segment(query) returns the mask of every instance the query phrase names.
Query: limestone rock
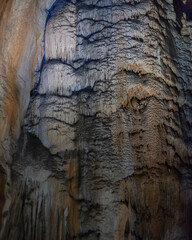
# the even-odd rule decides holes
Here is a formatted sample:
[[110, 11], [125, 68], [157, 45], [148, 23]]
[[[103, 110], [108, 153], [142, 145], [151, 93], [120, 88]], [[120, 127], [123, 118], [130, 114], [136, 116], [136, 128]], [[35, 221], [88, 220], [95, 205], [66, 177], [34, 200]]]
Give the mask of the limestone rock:
[[30, 239], [62, 240], [75, 239], [87, 240], [164, 239], [191, 239], [192, 209], [192, 134], [191, 130], [192, 120], [191, 58], [192, 26], [191, 1], [171, 0], [142, 1], [138, 0], [36, 0], [3, 0], [0, 10], [0, 92], [0, 182], [2, 186], [0, 193], [0, 211], [1, 239], [13, 240]]

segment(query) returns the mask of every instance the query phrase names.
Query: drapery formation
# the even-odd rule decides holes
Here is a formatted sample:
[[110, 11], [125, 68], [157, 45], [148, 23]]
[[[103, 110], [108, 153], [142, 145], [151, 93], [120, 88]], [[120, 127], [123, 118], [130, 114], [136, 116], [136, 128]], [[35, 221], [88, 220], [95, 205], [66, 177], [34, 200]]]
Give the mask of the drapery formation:
[[1, 186], [0, 197], [0, 213], [1, 239], [15, 240], [26, 239], [87, 239], [91, 240], [154, 239], [191, 239], [192, 210], [191, 199], [192, 176], [191, 115], [191, 78], [192, 74], [191, 61], [192, 52], [191, 47], [191, 1], [113, 0], [85, 0], [81, 1], [47, 0], [3, 0], [0, 9], [0, 121], [0, 182]]

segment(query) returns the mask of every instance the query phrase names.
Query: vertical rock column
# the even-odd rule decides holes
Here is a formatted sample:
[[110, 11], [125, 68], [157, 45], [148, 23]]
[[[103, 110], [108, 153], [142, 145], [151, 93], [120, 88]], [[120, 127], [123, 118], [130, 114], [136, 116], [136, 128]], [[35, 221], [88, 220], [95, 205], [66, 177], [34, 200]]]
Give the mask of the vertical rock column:
[[191, 146], [189, 142], [191, 135], [186, 129], [191, 126], [190, 103], [191, 52], [190, 47], [190, 23], [183, 17], [181, 26], [172, 1], [109, 0], [103, 1], [65, 1], [57, 0], [49, 10], [44, 32], [44, 41], [34, 74], [34, 86], [31, 92], [30, 102], [26, 116], [24, 129], [19, 141], [12, 168], [12, 178], [13, 186], [11, 208], [11, 218], [5, 232], [5, 239], [89, 239], [94, 240], [121, 239], [190, 239], [190, 230], [191, 214], [186, 212], [191, 209], [189, 193], [191, 186]]

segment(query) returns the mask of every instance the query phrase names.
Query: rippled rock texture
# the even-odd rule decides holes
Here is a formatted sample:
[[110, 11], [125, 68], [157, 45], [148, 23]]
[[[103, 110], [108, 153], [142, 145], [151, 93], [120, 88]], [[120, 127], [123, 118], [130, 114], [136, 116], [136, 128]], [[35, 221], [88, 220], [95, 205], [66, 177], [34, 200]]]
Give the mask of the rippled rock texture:
[[155, 1], [149, 0], [35, 0], [3, 0], [0, 9], [0, 52], [1, 56], [0, 61], [0, 142], [0, 181], [1, 185], [0, 198], [0, 213], [1, 239], [14, 240], [68, 240], [72, 239], [91, 240], [169, 240], [192, 239], [192, 133], [191, 129], [192, 119], [192, 90], [191, 86], [192, 68], [192, 25], [191, 0], [186, 1], [178, 0]]

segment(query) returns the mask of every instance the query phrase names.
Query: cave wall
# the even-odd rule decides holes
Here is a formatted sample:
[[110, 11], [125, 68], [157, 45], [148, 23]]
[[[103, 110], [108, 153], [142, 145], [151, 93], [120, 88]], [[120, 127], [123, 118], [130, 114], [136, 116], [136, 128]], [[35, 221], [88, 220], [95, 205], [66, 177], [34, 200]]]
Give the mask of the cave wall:
[[94, 240], [123, 239], [191, 239], [192, 210], [191, 199], [192, 170], [191, 165], [192, 154], [191, 149], [191, 78], [192, 74], [191, 63], [191, 1], [109, 0], [102, 1], [24, 0], [3, 0], [0, 9], [0, 79], [1, 83], [0, 116], [0, 157], [1, 161], [0, 176], [1, 187], [0, 198], [0, 213], [1, 239], [89, 239]]

